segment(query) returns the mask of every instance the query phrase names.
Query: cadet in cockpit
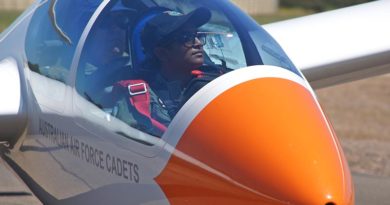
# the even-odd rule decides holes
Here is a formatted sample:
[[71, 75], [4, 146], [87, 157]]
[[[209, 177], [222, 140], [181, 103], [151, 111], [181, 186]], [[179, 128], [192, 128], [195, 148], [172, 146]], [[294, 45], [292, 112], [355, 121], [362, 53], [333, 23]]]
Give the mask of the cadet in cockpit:
[[203, 46], [206, 42], [205, 37], [199, 35], [198, 28], [208, 22], [211, 17], [211, 12], [205, 8], [199, 8], [187, 14], [183, 14], [173, 11], [166, 11], [155, 16], [146, 23], [141, 35], [141, 41], [146, 57], [141, 69], [148, 74], [143, 78], [122, 81], [116, 84], [115, 89], [122, 97], [122, 101], [119, 102], [119, 107], [118, 118], [135, 127], [160, 137], [164, 132], [172, 119], [188, 97], [185, 94], [189, 84], [193, 79], [202, 75], [201, 71], [197, 71], [204, 63], [204, 55]]

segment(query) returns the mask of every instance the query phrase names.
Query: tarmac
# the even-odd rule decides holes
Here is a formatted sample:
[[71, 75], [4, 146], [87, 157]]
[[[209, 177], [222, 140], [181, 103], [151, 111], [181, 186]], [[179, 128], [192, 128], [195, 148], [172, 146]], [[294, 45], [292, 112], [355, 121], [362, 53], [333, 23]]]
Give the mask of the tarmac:
[[353, 174], [353, 178], [355, 186], [355, 205], [390, 205], [390, 178], [386, 177], [378, 177], [374, 176], [357, 174]]
[[42, 205], [42, 204], [33, 193], [18, 176], [6, 162], [0, 157], [0, 204], [3, 205]]

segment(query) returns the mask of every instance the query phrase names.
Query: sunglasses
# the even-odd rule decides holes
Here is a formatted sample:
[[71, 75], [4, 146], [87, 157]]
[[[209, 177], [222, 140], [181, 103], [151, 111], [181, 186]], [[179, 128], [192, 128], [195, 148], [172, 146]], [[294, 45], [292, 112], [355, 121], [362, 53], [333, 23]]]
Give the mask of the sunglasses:
[[188, 48], [189, 48], [193, 47], [196, 43], [196, 40], [198, 40], [200, 45], [203, 46], [206, 44], [206, 34], [201, 32], [186, 32], [188, 33], [183, 33], [180, 35], [176, 37], [177, 42], [178, 42]]
[[204, 32], [183, 32], [174, 36], [164, 44], [164, 46], [167, 46], [175, 42], [176, 42], [188, 48], [192, 48], [197, 43], [196, 41], [198, 40], [200, 45], [203, 46], [206, 44], [206, 33]]

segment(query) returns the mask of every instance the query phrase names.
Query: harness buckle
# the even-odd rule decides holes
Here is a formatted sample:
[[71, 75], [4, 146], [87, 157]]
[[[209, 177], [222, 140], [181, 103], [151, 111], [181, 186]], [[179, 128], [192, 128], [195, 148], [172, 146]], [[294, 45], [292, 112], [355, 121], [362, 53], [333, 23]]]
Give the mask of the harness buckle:
[[128, 86], [129, 94], [132, 96], [138, 95], [142, 94], [147, 93], [147, 88], [146, 83], [138, 83], [134, 84], [129, 84]]

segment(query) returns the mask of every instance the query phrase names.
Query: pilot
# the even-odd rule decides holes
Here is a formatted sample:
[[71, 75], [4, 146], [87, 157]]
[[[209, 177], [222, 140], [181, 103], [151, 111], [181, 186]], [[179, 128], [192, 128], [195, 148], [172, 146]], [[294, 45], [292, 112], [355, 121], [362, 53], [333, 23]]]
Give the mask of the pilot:
[[128, 54], [126, 51], [126, 26], [122, 23], [126, 21], [126, 17], [131, 11], [121, 8], [114, 7], [111, 11], [104, 14], [103, 18], [99, 18], [92, 31], [90, 37], [88, 37], [81, 60], [80, 66], [82, 66], [79, 72], [84, 72], [78, 75], [80, 79], [78, 79], [79, 84], [78, 88], [85, 97], [96, 105], [101, 108], [106, 107], [105, 98], [106, 93], [104, 89], [112, 84], [112, 80], [109, 78], [118, 79], [117, 75], [120, 75], [118, 71], [126, 64], [128, 58]]
[[195, 76], [200, 74], [196, 70], [204, 64], [204, 54], [203, 47], [206, 38], [199, 36], [198, 28], [208, 22], [211, 17], [211, 12], [205, 8], [199, 8], [187, 14], [183, 14], [173, 11], [166, 11], [157, 15], [147, 22], [141, 34], [141, 41], [146, 58], [142, 66], [142, 71], [147, 73], [143, 79], [129, 80], [119, 82], [119, 87], [128, 88], [129, 96], [126, 105], [119, 106], [119, 110], [118, 117], [133, 126], [157, 136], [161, 136], [172, 119], [184, 103], [185, 98], [184, 94], [188, 85]]

